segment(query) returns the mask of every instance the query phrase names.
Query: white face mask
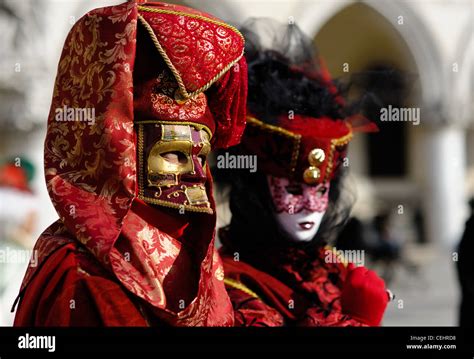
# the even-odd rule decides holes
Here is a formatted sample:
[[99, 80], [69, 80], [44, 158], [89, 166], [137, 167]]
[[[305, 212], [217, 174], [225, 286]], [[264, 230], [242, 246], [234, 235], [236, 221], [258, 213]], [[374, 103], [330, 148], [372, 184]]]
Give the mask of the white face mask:
[[285, 178], [279, 178], [267, 175], [267, 179], [275, 210], [275, 216], [280, 226], [294, 241], [301, 242], [308, 242], [312, 240], [316, 234], [320, 226], [323, 217], [328, 207], [329, 181], [315, 186], [311, 186], [297, 182], [291, 182]]

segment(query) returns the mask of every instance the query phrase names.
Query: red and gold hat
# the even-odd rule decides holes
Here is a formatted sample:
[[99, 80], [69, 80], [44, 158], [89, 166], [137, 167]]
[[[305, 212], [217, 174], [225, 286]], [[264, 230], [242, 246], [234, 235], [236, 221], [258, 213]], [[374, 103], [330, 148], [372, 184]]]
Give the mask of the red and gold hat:
[[332, 179], [340, 161], [345, 155], [347, 146], [353, 135], [352, 127], [349, 122], [341, 120], [335, 120], [325, 117], [317, 119], [305, 116], [297, 115], [293, 117], [281, 116], [275, 124], [268, 124], [253, 117], [247, 117], [247, 127], [241, 143], [242, 153], [257, 155], [259, 171], [278, 177], [288, 177], [312, 185]]
[[247, 126], [237, 152], [257, 156], [257, 171], [277, 177], [284, 177], [307, 184], [314, 185], [333, 179], [341, 162], [347, 151], [347, 146], [355, 131], [371, 131], [376, 127], [361, 115], [348, 115], [351, 109], [345, 105], [342, 94], [332, 79], [323, 62], [316, 53], [313, 42], [294, 24], [281, 24], [275, 21], [266, 19], [252, 19], [240, 29], [246, 37], [246, 55], [248, 63], [249, 83], [248, 112]]
[[144, 30], [140, 35], [140, 24], [137, 42], [137, 55], [134, 74], [134, 99], [135, 123], [154, 122], [179, 124], [190, 123], [202, 125], [212, 138], [213, 148], [228, 147], [238, 143], [245, 127], [245, 110], [247, 73], [245, 60], [243, 59], [244, 43], [243, 37], [237, 29], [208, 14], [189, 8], [161, 3], [148, 3], [138, 6], [138, 20]]

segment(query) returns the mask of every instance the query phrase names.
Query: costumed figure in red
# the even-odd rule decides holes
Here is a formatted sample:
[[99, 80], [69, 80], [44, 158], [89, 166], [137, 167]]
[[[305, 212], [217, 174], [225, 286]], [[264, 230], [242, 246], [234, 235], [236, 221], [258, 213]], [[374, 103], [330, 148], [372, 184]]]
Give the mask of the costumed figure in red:
[[232, 215], [230, 224], [220, 230], [221, 254], [224, 262], [225, 282], [235, 310], [235, 321], [237, 326], [376, 326], [380, 324], [389, 298], [383, 280], [370, 270], [347, 263], [328, 246], [330, 240], [345, 223], [350, 207], [341, 195], [344, 189], [342, 181], [348, 143], [356, 131], [374, 131], [377, 127], [360, 115], [345, 113], [348, 109], [335, 86], [313, 52], [312, 45], [295, 25], [279, 25], [262, 19], [249, 21], [241, 31], [246, 38], [246, 55], [249, 72], [249, 90], [247, 126], [240, 144], [225, 156], [256, 156], [257, 166], [255, 173], [245, 169], [217, 172], [222, 180], [230, 182], [230, 208]]
[[45, 175], [50, 196], [60, 218], [43, 233], [36, 244], [38, 263], [27, 270], [19, 296], [15, 326], [233, 326], [233, 310], [224, 286], [221, 260], [214, 247], [216, 214], [207, 156], [211, 148], [224, 148], [238, 143], [245, 126], [247, 79], [243, 37], [235, 28], [210, 15], [186, 7], [157, 3], [128, 3], [90, 11], [74, 25], [66, 40], [59, 64], [45, 142]]

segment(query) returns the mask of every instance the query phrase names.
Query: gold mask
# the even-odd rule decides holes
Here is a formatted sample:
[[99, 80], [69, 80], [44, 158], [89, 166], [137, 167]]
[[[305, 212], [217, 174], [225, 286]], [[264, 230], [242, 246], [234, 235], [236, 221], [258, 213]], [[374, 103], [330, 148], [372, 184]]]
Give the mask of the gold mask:
[[138, 135], [139, 151], [139, 197], [147, 202], [163, 206], [198, 212], [213, 213], [206, 191], [207, 173], [207, 156], [211, 150], [210, 137], [210, 131], [205, 126], [191, 123], [187, 124], [157, 123], [139, 123]]

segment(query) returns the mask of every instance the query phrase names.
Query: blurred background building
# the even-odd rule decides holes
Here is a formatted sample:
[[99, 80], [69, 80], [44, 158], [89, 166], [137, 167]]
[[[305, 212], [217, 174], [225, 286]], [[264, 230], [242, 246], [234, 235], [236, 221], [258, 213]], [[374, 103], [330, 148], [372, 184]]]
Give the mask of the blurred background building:
[[[383, 231], [398, 251], [392, 261], [374, 255], [370, 264], [386, 276], [398, 299], [390, 305], [384, 325], [457, 325], [458, 287], [455, 271], [456, 245], [462, 234], [468, 211], [468, 199], [474, 195], [474, 2], [470, 0], [371, 0], [364, 1], [334, 0], [191, 0], [170, 2], [188, 5], [211, 13], [237, 26], [249, 17], [271, 17], [284, 22], [296, 23], [311, 37], [334, 77], [356, 76], [354, 91], [375, 94], [381, 103], [370, 110], [381, 129], [379, 133], [359, 136], [352, 142], [348, 158], [352, 184], [356, 189], [358, 199], [352, 215], [364, 229], [364, 236], [375, 244]], [[116, 4], [123, 1], [89, 0], [0, 0], [0, 41], [2, 48], [0, 63], [0, 161], [27, 159], [36, 166], [36, 175], [30, 183], [39, 211], [29, 233], [32, 242], [57, 216], [47, 194], [42, 168], [43, 142], [57, 64], [66, 34], [77, 19], [92, 8]], [[380, 108], [388, 106], [420, 109], [419, 122], [380, 122]], [[10, 209], [21, 209], [21, 201], [7, 200], [4, 196], [0, 200], [2, 221], [7, 223]], [[9, 281], [9, 292], [15, 292], [19, 279], [7, 279], [0, 275], [0, 281]], [[224, 224], [229, 212], [222, 201], [220, 219]], [[0, 315], [0, 325], [7, 325], [12, 318]], [[5, 312], [8, 299], [0, 302], [0, 312]], [[0, 245], [6, 246], [8, 238], [0, 238]], [[0, 270], [4, 270], [9, 263], [0, 263]]]

